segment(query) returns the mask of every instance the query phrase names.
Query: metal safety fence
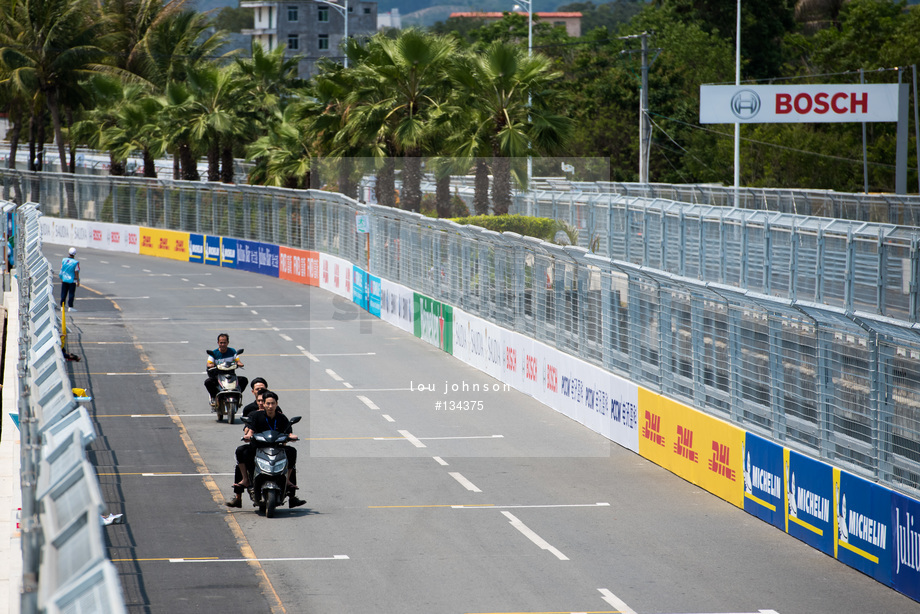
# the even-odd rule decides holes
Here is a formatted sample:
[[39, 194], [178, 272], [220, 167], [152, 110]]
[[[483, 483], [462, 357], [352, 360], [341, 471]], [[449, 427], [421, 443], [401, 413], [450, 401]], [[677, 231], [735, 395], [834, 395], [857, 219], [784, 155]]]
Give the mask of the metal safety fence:
[[[718, 213], [693, 205], [659, 201], [625, 206], [619, 219], [605, 240], [629, 248], [629, 257], [605, 257], [576, 246], [564, 247], [509, 233], [498, 233], [384, 207], [364, 205], [334, 193], [163, 181], [121, 180], [66, 176], [30, 176], [27, 180], [41, 182], [43, 210], [49, 215], [142, 225], [275, 243], [343, 257], [371, 272], [547, 344], [756, 433], [895, 488], [920, 493], [920, 332], [915, 301], [920, 270], [917, 236], [909, 229], [878, 226], [873, 241], [859, 239], [874, 232], [868, 225], [796, 216], [752, 218], [761, 212]], [[370, 240], [355, 232], [355, 213], [371, 215]], [[765, 278], [779, 286], [797, 289], [789, 297], [763, 286]], [[774, 249], [780, 227], [787, 233], [786, 251]], [[891, 288], [906, 288], [908, 299], [892, 299]], [[766, 261], [787, 254], [775, 265]]]
[[18, 408], [20, 424], [22, 509], [21, 513], [22, 583], [20, 610], [23, 614], [76, 612], [100, 614], [126, 612], [117, 570], [106, 555], [102, 515], [105, 506], [95, 469], [86, 457], [86, 449], [97, 437], [86, 409], [75, 400], [61, 342], [58, 304], [53, 295], [53, 270], [41, 251], [40, 213], [36, 204], [25, 204], [16, 209], [16, 273], [18, 281]]

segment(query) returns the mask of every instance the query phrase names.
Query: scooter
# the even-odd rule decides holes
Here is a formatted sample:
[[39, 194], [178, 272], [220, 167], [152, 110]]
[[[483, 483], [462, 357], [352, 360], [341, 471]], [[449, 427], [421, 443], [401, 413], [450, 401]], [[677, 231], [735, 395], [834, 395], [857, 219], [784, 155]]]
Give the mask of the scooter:
[[[268, 430], [260, 433], [253, 433], [251, 440], [256, 447], [254, 470], [249, 481], [250, 485], [249, 494], [254, 504], [258, 507], [259, 513], [263, 514], [268, 518], [273, 518], [277, 507], [281, 506], [287, 497], [288, 487], [288, 464], [284, 446], [290, 441], [287, 434], [278, 431]], [[300, 421], [302, 417], [298, 416], [290, 419], [292, 425]], [[250, 425], [250, 418], [246, 417], [241, 420], [246, 424]]]
[[[216, 376], [219, 388], [215, 398], [217, 407], [212, 407], [212, 411], [216, 411], [218, 422], [223, 421], [225, 414], [230, 424], [234, 424], [236, 412], [241, 405], [242, 393], [236, 373], [237, 366], [235, 359], [236, 355], [226, 358], [218, 358], [213, 350], [206, 350], [207, 354], [215, 360]], [[237, 355], [241, 354], [245, 351], [239, 348]]]

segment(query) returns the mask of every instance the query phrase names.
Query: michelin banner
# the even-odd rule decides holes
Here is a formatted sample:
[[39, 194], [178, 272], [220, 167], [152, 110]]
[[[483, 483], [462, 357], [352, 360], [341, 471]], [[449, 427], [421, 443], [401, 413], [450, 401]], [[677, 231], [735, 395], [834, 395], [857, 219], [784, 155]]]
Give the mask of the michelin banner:
[[139, 228], [135, 226], [100, 222], [63, 219], [41, 216], [40, 223], [42, 234], [42, 240], [46, 243], [139, 254]]
[[746, 433], [742, 456], [743, 458], [744, 510], [785, 532], [785, 493], [783, 477], [784, 455], [784, 448], [772, 442], [750, 433]]
[[837, 559], [887, 584], [891, 582], [893, 539], [891, 528], [891, 491], [876, 484], [834, 468], [833, 473], [834, 519], [834, 554]]
[[829, 465], [812, 459], [789, 449], [784, 449], [785, 513], [785, 529], [791, 535], [831, 556], [835, 554], [835, 520], [832, 516], [833, 492], [833, 468]]

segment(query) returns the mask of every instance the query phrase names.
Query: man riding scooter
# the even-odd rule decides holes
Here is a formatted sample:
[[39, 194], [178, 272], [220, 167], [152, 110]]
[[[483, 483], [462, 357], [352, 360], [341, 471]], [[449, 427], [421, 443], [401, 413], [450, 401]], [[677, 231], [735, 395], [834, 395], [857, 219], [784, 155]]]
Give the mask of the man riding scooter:
[[[243, 440], [250, 442], [254, 434], [266, 431], [275, 431], [287, 434], [289, 440], [294, 441], [298, 439], [292, 432], [292, 425], [286, 416], [278, 411], [278, 394], [268, 390], [262, 390], [262, 410], [252, 413], [249, 417], [249, 425], [244, 431]], [[250, 443], [237, 447], [236, 458], [242, 479], [233, 485], [234, 493], [234, 498], [226, 502], [227, 507], [242, 508], [242, 492], [251, 486], [249, 479], [253, 472], [255, 460], [256, 447]], [[296, 463], [297, 452], [295, 448], [288, 446], [284, 446], [288, 466], [287, 475], [289, 508], [293, 508], [303, 505], [307, 502], [296, 497], [294, 491], [295, 487], [291, 481], [291, 475]]]
[[[208, 350], [207, 369], [208, 378], [203, 382], [209, 394], [212, 411], [218, 411], [218, 420], [222, 419], [225, 412], [232, 422], [248, 380], [245, 376], [235, 376], [235, 369], [244, 366], [238, 355], [244, 351], [229, 347], [229, 337], [226, 333], [222, 333], [217, 336], [218, 347], [213, 350]], [[232, 387], [227, 390], [222, 389], [222, 379]], [[228, 399], [234, 403], [232, 408], [225, 407]], [[222, 406], [220, 398], [229, 395]]]

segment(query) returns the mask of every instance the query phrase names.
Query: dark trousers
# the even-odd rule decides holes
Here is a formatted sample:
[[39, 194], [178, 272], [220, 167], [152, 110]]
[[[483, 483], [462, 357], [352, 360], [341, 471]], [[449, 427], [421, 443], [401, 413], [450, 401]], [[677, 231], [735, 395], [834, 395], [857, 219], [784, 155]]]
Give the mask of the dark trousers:
[[76, 282], [62, 282], [61, 293], [61, 305], [64, 306], [66, 300], [67, 306], [72, 308], [75, 296]]
[[[209, 394], [211, 399], [214, 399], [219, 391], [219, 386], [216, 375], [204, 380], [204, 384]], [[238, 376], [238, 387], [241, 392], [246, 389], [249, 379], [243, 376]]]

